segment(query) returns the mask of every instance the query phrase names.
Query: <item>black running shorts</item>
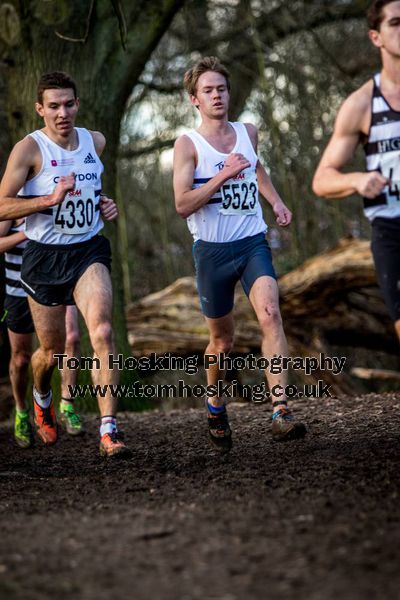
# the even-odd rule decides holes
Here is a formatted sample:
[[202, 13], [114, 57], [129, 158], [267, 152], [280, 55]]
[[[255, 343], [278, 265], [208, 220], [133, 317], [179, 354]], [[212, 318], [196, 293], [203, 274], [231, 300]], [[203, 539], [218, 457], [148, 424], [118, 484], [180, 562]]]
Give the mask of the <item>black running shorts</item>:
[[372, 222], [372, 240], [371, 247], [375, 264], [377, 278], [388, 310], [393, 321], [400, 320], [400, 218], [388, 218], [376, 217]]
[[24, 334], [33, 333], [34, 331], [34, 327], [32, 318], [27, 297], [22, 297], [6, 294], [4, 304], [4, 309], [6, 313], [5, 321], [8, 329], [14, 333]]
[[90, 265], [100, 263], [111, 269], [111, 250], [109, 241], [104, 237], [98, 235], [89, 240], [75, 244], [60, 245], [50, 244], [44, 244], [31, 240], [24, 249], [21, 273], [21, 283], [26, 292], [37, 302], [45, 306], [68, 305], [74, 305], [73, 292], [77, 282]]

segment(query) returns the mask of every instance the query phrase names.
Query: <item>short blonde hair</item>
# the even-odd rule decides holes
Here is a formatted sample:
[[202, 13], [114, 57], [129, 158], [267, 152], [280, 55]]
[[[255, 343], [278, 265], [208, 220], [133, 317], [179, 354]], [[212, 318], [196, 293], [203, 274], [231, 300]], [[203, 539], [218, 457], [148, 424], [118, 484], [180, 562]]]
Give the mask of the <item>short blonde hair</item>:
[[197, 82], [201, 75], [209, 71], [217, 72], [224, 76], [225, 78], [228, 90], [230, 89], [230, 84], [229, 73], [225, 66], [220, 61], [217, 57], [212, 56], [208, 57], [204, 57], [201, 59], [185, 73], [183, 82], [186, 90], [190, 95], [195, 96], [197, 89]]

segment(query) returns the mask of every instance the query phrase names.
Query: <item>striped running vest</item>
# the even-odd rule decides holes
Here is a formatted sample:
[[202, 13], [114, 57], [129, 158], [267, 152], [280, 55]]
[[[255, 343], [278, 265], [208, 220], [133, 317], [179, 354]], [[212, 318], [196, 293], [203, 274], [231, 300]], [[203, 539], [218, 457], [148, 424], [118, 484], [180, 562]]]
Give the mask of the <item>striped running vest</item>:
[[394, 218], [400, 217], [400, 111], [393, 110], [382, 94], [380, 88], [381, 74], [377, 73], [373, 79], [372, 111], [371, 118], [371, 124], [368, 138], [364, 146], [366, 158], [367, 171], [378, 171], [391, 180], [390, 184], [384, 188], [380, 195], [372, 199], [364, 198], [364, 213], [371, 222], [375, 217]]
[[[261, 206], [259, 202], [257, 181], [255, 172], [258, 159], [244, 124], [237, 122], [230, 123], [236, 134], [236, 143], [231, 153], [239, 153], [246, 157], [250, 163], [250, 167], [225, 183], [210, 199], [207, 204], [199, 209], [187, 218], [187, 223], [195, 241], [199, 239], [209, 242], [229, 242], [258, 234], [267, 231], [267, 226], [264, 221]], [[190, 138], [196, 149], [197, 155], [197, 164], [194, 174], [193, 189], [200, 187], [216, 175], [223, 167], [228, 154], [219, 152], [200, 134], [193, 130], [184, 134]]]
[[66, 150], [49, 138], [43, 131], [39, 130], [29, 134], [38, 144], [42, 157], [42, 166], [40, 172], [31, 179], [27, 181], [18, 193], [19, 197], [31, 198], [52, 194], [61, 176], [66, 176], [74, 172], [76, 182], [74, 190], [68, 193], [61, 204], [41, 211], [26, 217], [26, 234], [28, 238], [45, 244], [73, 244], [88, 240], [95, 236], [103, 226], [100, 213], [101, 176], [104, 168], [96, 152], [92, 136], [88, 130], [81, 128], [75, 128], [78, 138], [78, 147], [73, 151]]
[[[5, 265], [6, 287], [6, 294], [8, 295], [20, 297], [28, 297], [21, 285], [20, 279], [21, 275], [22, 255], [24, 249], [29, 240], [25, 240], [5, 253]], [[23, 221], [19, 226], [12, 225], [9, 230], [8, 235], [14, 234], [21, 231], [24, 231], [25, 227], [25, 223]]]

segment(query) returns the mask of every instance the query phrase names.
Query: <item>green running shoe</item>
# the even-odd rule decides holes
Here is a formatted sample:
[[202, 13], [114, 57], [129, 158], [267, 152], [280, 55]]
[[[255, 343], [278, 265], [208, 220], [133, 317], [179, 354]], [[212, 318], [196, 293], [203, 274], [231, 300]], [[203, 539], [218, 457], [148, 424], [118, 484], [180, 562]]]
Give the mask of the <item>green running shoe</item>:
[[30, 448], [33, 444], [33, 432], [31, 424], [29, 418], [29, 411], [16, 411], [15, 417], [14, 430], [14, 437], [17, 444], [22, 448]]
[[75, 411], [75, 409], [72, 403], [61, 401], [60, 406], [59, 420], [61, 424], [65, 429], [68, 434], [74, 436], [82, 435], [84, 432], [84, 428], [80, 417]]

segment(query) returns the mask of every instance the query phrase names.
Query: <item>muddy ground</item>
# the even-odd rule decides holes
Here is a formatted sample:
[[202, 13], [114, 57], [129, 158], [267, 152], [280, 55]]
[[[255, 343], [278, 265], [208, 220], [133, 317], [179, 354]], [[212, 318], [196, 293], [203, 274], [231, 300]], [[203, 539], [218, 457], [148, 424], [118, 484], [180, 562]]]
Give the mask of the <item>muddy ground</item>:
[[33, 450], [23, 451], [14, 445], [9, 422], [0, 427], [0, 600], [79, 599], [89, 600], [118, 599], [231, 600], [238, 599], [355, 600], [400, 598], [400, 393], [294, 403], [297, 412], [309, 423], [309, 434], [305, 440], [281, 444], [271, 441], [267, 408], [262, 405], [231, 406], [230, 413], [236, 442], [229, 456], [218, 456], [208, 444], [202, 409], [122, 415], [121, 422], [134, 455], [127, 463], [106, 463], [97, 455], [97, 419], [87, 417], [88, 434], [82, 439], [72, 439], [63, 434], [55, 447], [45, 448], [38, 442]]

